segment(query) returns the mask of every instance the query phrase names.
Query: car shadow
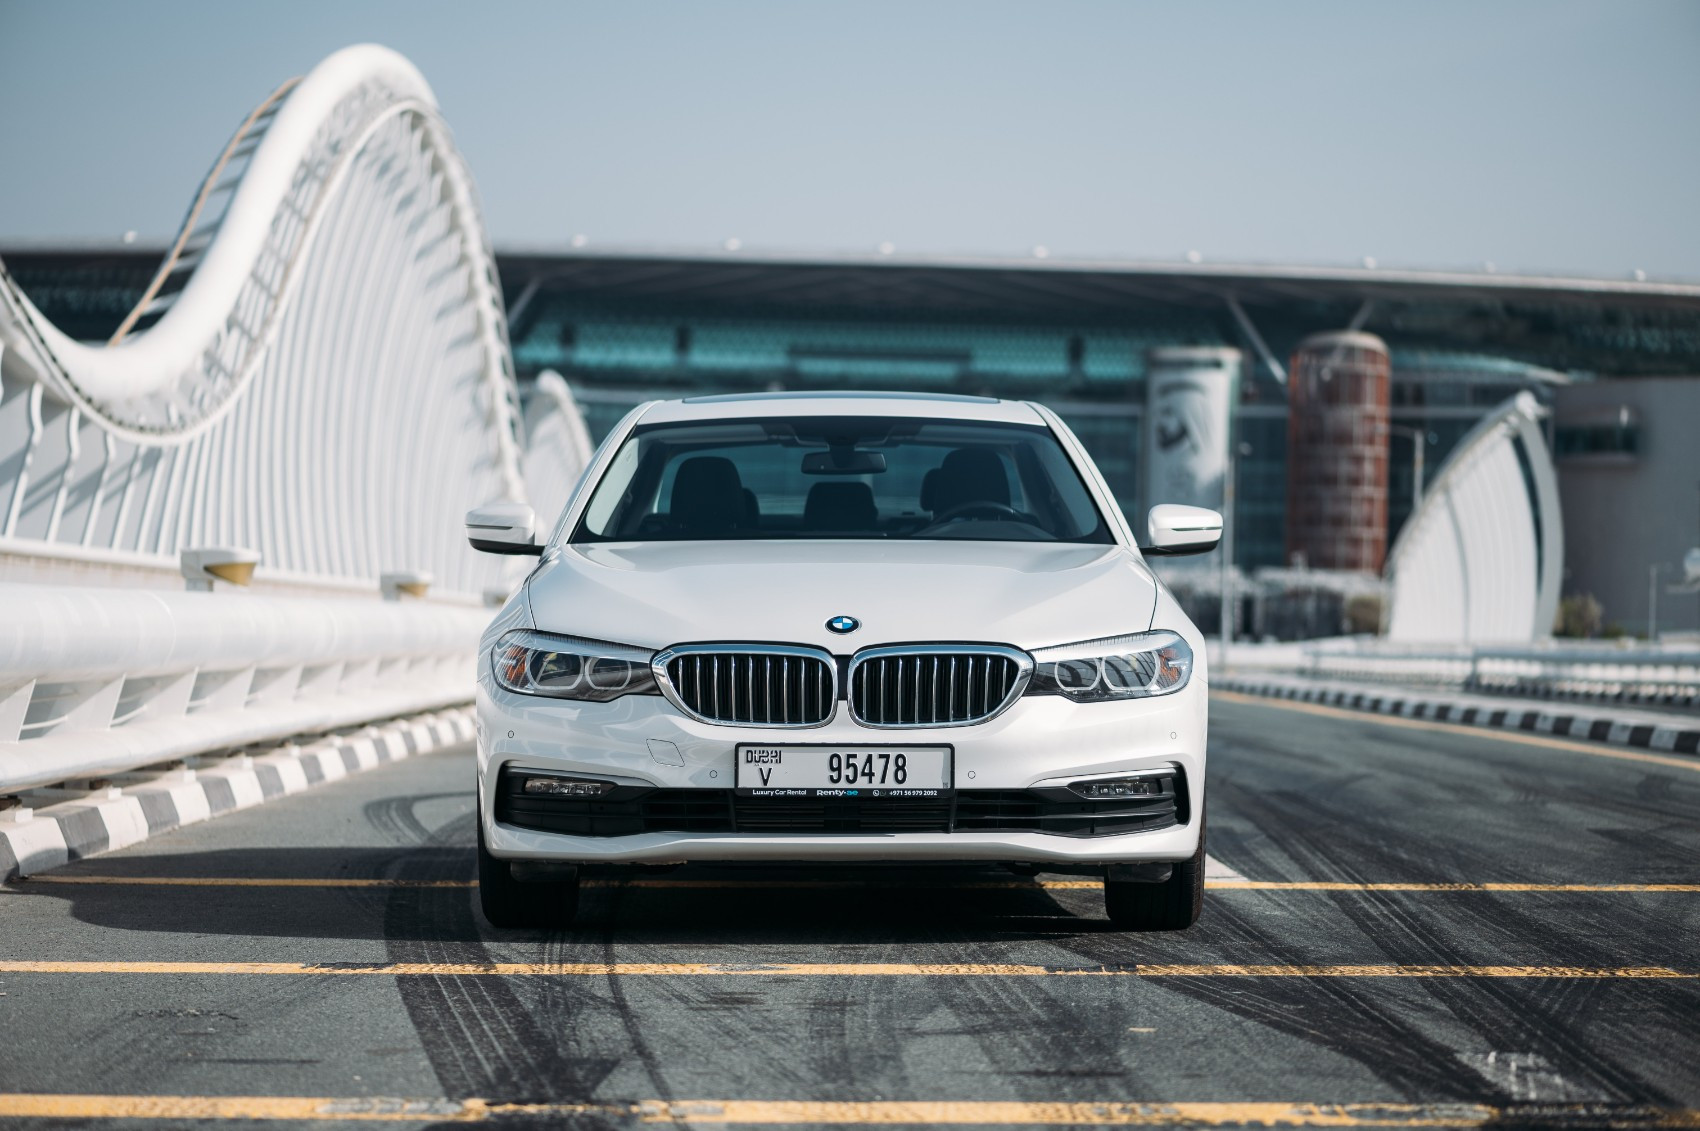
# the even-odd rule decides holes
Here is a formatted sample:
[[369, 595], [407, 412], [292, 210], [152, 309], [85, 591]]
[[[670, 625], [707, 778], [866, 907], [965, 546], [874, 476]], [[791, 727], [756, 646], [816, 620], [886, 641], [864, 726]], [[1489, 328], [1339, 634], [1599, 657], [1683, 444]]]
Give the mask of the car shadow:
[[112, 930], [243, 937], [468, 942], [554, 938], [660, 944], [872, 944], [1048, 938], [1111, 931], [1095, 889], [1048, 889], [1043, 882], [1071, 877], [1030, 877], [987, 865], [687, 865], [667, 870], [605, 867], [583, 869], [579, 912], [571, 927], [552, 931], [497, 931], [476, 915], [475, 858], [471, 847], [426, 846], [409, 848], [263, 848], [97, 858], [0, 888], [0, 898], [65, 900], [77, 921]]

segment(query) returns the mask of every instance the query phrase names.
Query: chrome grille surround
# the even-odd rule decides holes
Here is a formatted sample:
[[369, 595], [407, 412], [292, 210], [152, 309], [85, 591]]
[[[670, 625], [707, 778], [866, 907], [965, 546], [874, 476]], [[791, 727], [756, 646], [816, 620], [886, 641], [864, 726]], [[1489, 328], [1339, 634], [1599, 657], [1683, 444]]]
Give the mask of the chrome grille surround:
[[993, 644], [909, 644], [868, 648], [855, 653], [848, 670], [850, 715], [862, 726], [877, 729], [947, 728], [981, 724], [1002, 714], [1024, 693], [1035, 667], [1029, 654], [1016, 648]]
[[651, 663], [661, 694], [685, 715], [705, 723], [761, 728], [803, 729], [827, 725], [835, 716], [838, 694], [838, 665], [832, 654], [824, 649], [795, 645], [756, 643], [698, 643], [672, 646], [656, 654]]

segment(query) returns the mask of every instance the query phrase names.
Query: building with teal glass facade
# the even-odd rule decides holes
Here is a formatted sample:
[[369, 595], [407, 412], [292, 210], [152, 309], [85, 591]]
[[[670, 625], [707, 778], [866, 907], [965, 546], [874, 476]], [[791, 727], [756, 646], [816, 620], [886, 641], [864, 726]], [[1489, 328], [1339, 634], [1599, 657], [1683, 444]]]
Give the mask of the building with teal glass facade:
[[1128, 510], [1136, 508], [1147, 351], [1173, 345], [1230, 346], [1243, 350], [1247, 374], [1236, 416], [1236, 561], [1243, 568], [1283, 564], [1287, 423], [1284, 372], [1296, 344], [1313, 333], [1351, 326], [1380, 335], [1392, 349], [1393, 376], [1388, 540], [1411, 512], [1419, 440], [1429, 475], [1484, 412], [1524, 388], [1546, 401], [1563, 384], [1622, 376], [1700, 371], [1700, 287], [1461, 274], [1194, 265], [761, 257], [745, 254], [694, 255], [512, 253], [501, 256], [517, 365], [523, 375], [554, 368], [572, 382], [598, 435], [643, 397], [759, 389], [929, 389], [1041, 400], [1060, 413], [1088, 445]]
[[[597, 439], [630, 407], [648, 398], [767, 389], [935, 390], [1039, 400], [1055, 408], [1083, 438], [1128, 510], [1137, 508], [1147, 351], [1175, 345], [1235, 347], [1245, 358], [1234, 427], [1236, 563], [1244, 569], [1284, 565], [1287, 421], [1286, 369], [1299, 342], [1318, 332], [1351, 329], [1376, 334], [1391, 350], [1392, 376], [1387, 521], [1390, 544], [1411, 511], [1419, 442], [1429, 476], [1482, 414], [1522, 389], [1551, 404], [1558, 390], [1579, 384], [1700, 374], [1700, 285], [1392, 270], [1043, 260], [774, 256], [742, 252], [686, 254], [582, 249], [497, 251], [515, 363], [523, 385], [545, 369], [567, 378]], [[162, 250], [132, 247], [0, 247], [0, 256], [24, 292], [57, 324], [88, 339], [104, 339], [145, 287]], [[1553, 447], [1622, 443], [1591, 422], [1588, 435], [1565, 435], [1561, 418]]]

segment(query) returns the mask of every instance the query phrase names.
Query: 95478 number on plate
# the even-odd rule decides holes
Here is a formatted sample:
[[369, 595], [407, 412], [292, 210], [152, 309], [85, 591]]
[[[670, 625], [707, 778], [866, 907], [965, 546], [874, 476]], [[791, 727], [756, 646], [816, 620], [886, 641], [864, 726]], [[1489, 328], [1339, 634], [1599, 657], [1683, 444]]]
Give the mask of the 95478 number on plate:
[[945, 746], [778, 746], [742, 745], [736, 749], [736, 788], [740, 796], [786, 798], [835, 797], [864, 798], [922, 798], [947, 796], [954, 789], [952, 748]]

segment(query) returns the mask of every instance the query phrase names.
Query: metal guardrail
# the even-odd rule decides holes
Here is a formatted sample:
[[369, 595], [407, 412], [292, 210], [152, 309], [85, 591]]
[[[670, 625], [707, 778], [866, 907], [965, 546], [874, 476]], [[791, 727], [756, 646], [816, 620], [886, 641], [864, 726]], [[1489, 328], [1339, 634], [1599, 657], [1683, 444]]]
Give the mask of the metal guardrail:
[[0, 794], [131, 770], [187, 757], [464, 703], [473, 698], [472, 659], [488, 614], [485, 610], [418, 603], [334, 598], [316, 599], [0, 584], [0, 766]]
[[[1270, 666], [1319, 678], [1440, 687], [1485, 693], [1538, 698], [1627, 702], [1700, 709], [1700, 648], [1641, 647], [1621, 648], [1597, 644], [1402, 650], [1383, 645], [1351, 647], [1323, 643], [1305, 648], [1300, 659]], [[1235, 651], [1236, 667], [1259, 666], [1250, 647]]]

